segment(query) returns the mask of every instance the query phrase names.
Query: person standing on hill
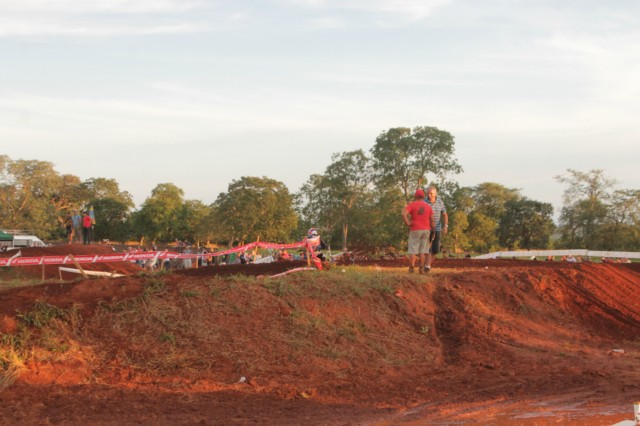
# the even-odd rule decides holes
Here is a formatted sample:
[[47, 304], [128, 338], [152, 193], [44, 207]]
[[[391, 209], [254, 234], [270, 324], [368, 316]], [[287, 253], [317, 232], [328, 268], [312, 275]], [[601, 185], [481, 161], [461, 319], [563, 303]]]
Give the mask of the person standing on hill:
[[426, 256], [430, 234], [430, 230], [434, 229], [435, 223], [435, 218], [431, 206], [424, 201], [425, 195], [423, 189], [417, 189], [414, 195], [414, 201], [406, 205], [402, 215], [403, 221], [410, 229], [408, 244], [408, 252], [410, 256], [410, 262], [409, 273], [413, 273], [415, 267], [416, 255], [419, 255], [419, 273], [424, 274]]
[[65, 228], [66, 236], [68, 240], [68, 244], [72, 243], [74, 228], [73, 230], [73, 221], [72, 216], [70, 213], [65, 220]]
[[77, 209], [75, 209], [72, 217], [73, 225], [73, 242], [76, 243], [81, 243], [82, 241], [82, 217]]
[[441, 198], [437, 197], [437, 190], [435, 186], [430, 186], [427, 191], [427, 196], [425, 200], [432, 208], [435, 218], [435, 227], [432, 228], [431, 243], [430, 248], [427, 255], [427, 259], [425, 267], [425, 272], [429, 272], [434, 258], [440, 251], [441, 240], [442, 234], [446, 235], [448, 231], [448, 217], [445, 206]]
[[92, 221], [88, 211], [85, 211], [82, 220], [83, 242], [83, 244], [91, 244], [91, 241]]

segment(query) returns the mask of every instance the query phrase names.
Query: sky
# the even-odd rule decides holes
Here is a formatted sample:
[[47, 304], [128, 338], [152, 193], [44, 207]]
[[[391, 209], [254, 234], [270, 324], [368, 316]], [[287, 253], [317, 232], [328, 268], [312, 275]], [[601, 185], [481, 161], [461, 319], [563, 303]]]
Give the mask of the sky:
[[582, 171], [601, 169], [618, 182], [617, 189], [640, 189], [640, 3], [636, 0], [267, 0], [0, 0], [0, 153], [13, 159], [51, 161], [59, 173], [76, 175], [83, 180], [95, 177], [114, 178], [139, 206], [159, 183], [173, 183], [184, 190], [186, 198], [211, 203], [241, 176], [265, 176], [283, 182], [295, 193], [311, 174], [324, 172], [333, 154], [360, 149], [368, 153], [381, 133], [395, 127], [433, 126], [451, 133], [455, 139], [455, 154], [465, 172], [453, 177], [464, 187], [492, 181], [519, 190], [528, 198], [553, 204], [558, 215], [566, 185], [553, 178], [572, 169]]

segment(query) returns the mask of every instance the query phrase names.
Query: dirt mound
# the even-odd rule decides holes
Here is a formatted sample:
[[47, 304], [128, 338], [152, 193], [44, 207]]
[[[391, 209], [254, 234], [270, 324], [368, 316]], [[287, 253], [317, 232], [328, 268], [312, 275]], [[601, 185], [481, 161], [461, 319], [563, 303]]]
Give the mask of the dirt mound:
[[4, 422], [74, 424], [110, 424], [125, 421], [152, 424], [400, 424], [491, 422], [503, 424], [543, 424], [547, 420], [588, 424], [609, 424], [629, 417], [632, 402], [640, 398], [637, 371], [640, 366], [640, 272], [637, 265], [579, 264], [548, 262], [438, 260], [436, 270], [425, 276], [406, 274], [403, 259], [364, 268], [338, 267], [325, 272], [308, 271], [272, 279], [238, 275], [260, 275], [306, 264], [234, 265], [194, 269], [178, 273], [46, 284], [0, 292], [0, 329], [5, 343], [18, 340], [35, 348], [13, 384], [1, 392], [0, 418]]

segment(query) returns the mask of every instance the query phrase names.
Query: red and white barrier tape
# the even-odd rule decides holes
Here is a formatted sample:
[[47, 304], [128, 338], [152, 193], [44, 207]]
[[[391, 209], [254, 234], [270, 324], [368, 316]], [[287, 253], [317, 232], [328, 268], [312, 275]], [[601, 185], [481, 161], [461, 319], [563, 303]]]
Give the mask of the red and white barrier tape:
[[102, 263], [143, 260], [172, 259], [184, 259], [204, 257], [205, 258], [214, 257], [251, 250], [255, 248], [270, 249], [276, 249], [280, 250], [285, 249], [308, 248], [312, 259], [316, 258], [311, 243], [315, 242], [304, 240], [300, 242], [289, 244], [283, 244], [256, 242], [218, 252], [189, 254], [164, 251], [139, 252], [119, 253], [104, 255], [72, 255], [60, 256], [20, 257], [18, 253], [12, 257], [8, 258], [0, 258], [0, 267], [9, 266], [65, 265], [76, 262], [81, 264], [94, 263]]

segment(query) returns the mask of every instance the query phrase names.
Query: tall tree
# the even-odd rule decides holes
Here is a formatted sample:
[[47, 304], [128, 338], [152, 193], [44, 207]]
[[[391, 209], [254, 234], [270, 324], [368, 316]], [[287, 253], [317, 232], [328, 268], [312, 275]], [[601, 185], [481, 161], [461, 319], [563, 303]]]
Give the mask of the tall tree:
[[555, 228], [552, 217], [553, 213], [553, 208], [551, 204], [530, 200], [525, 197], [519, 199], [507, 201], [498, 232], [500, 244], [512, 249], [516, 248], [531, 249], [536, 248], [541, 249], [545, 249], [549, 247], [550, 241], [550, 237]]
[[242, 243], [259, 239], [263, 241], [275, 241], [289, 239], [297, 224], [297, 216], [293, 207], [293, 197], [283, 183], [266, 177], [243, 177], [239, 180], [235, 180], [230, 184], [226, 193], [221, 193], [214, 204], [215, 212], [215, 220], [219, 229], [224, 230], [222, 237], [226, 237], [230, 246], [235, 241]]
[[57, 218], [57, 213], [63, 211], [65, 203], [60, 201], [58, 195], [67, 182], [56, 172], [52, 163], [43, 161], [31, 160], [20, 160], [12, 161], [8, 156], [0, 156], [0, 210], [1, 224], [4, 228], [29, 230], [46, 239], [59, 235], [61, 231], [61, 222]]
[[454, 156], [455, 144], [453, 136], [448, 132], [432, 127], [416, 127], [412, 129], [402, 128], [393, 128], [379, 135], [371, 151], [373, 159], [373, 166], [378, 184], [382, 187], [396, 185], [402, 192], [406, 202], [410, 201], [413, 193], [419, 182], [429, 183], [429, 175], [433, 176], [436, 180], [445, 181], [450, 174], [458, 174], [463, 170]]
[[295, 196], [296, 204], [300, 217], [298, 235], [306, 235], [306, 230], [312, 227], [318, 228], [323, 238], [330, 246], [335, 238], [336, 230], [340, 225], [340, 217], [339, 213], [340, 201], [333, 196], [333, 192], [329, 180], [325, 175], [317, 174], [312, 174], [309, 178], [302, 186], [300, 190]]
[[481, 212], [486, 216], [499, 223], [505, 213], [507, 204], [518, 200], [522, 197], [518, 189], [512, 188], [508, 188], [500, 184], [491, 182], [483, 182], [472, 188], [472, 197], [474, 201], [474, 209]]
[[585, 173], [568, 168], [567, 175], [561, 175], [554, 177], [558, 182], [569, 184], [563, 195], [563, 206], [560, 218], [560, 227], [562, 234], [562, 243], [568, 247], [589, 248], [594, 248], [597, 244], [596, 240], [597, 228], [605, 223], [608, 211], [607, 205], [611, 196], [609, 191], [615, 184], [615, 180], [606, 177], [603, 170], [595, 169]]
[[181, 215], [180, 216], [180, 222], [182, 225], [182, 234], [187, 240], [195, 242], [197, 246], [202, 242], [209, 241], [213, 236], [212, 229], [208, 226], [212, 208], [197, 200], [188, 200], [183, 203]]
[[325, 174], [334, 200], [338, 202], [340, 218], [342, 227], [342, 249], [346, 252], [348, 244], [348, 236], [351, 216], [356, 203], [361, 200], [367, 189], [371, 184], [371, 175], [370, 160], [361, 149], [332, 155], [332, 162], [326, 169]]
[[130, 213], [129, 205], [121, 201], [111, 198], [103, 198], [92, 201], [95, 212], [96, 225], [95, 228], [95, 239], [98, 241], [106, 239], [123, 243], [129, 239], [132, 233], [131, 225], [129, 221]]
[[78, 187], [77, 196], [78, 200], [85, 205], [91, 204], [98, 199], [112, 199], [126, 205], [130, 208], [134, 208], [133, 198], [129, 192], [120, 190], [118, 182], [114, 179], [100, 178], [91, 178], [82, 182]]
[[318, 221], [316, 227], [321, 224], [324, 229], [332, 230], [340, 226], [342, 250], [347, 250], [350, 225], [359, 203], [367, 197], [370, 190], [372, 177], [371, 164], [370, 160], [362, 150], [332, 154], [332, 162], [326, 169], [324, 175], [314, 175], [304, 184], [298, 197], [302, 203], [307, 202], [301, 209], [304, 218]]
[[151, 195], [145, 200], [140, 209], [134, 216], [134, 233], [138, 236], [143, 236], [153, 241], [163, 241], [167, 242], [184, 238], [181, 233], [180, 224], [180, 217], [182, 212], [184, 191], [173, 184], [169, 183], [163, 183], [157, 185], [152, 191]]

